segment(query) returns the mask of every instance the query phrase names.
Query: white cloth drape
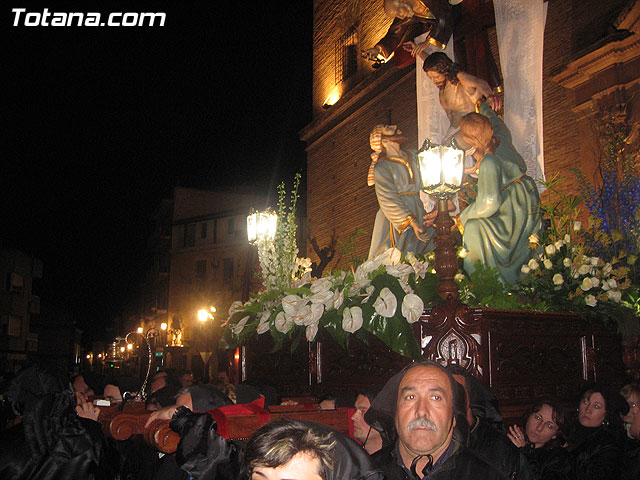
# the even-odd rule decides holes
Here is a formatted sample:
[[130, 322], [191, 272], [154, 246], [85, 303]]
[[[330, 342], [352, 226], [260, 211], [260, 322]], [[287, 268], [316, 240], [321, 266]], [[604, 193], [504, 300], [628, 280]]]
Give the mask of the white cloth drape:
[[[547, 4], [541, 0], [493, 0], [496, 19], [496, 28], [504, 87], [504, 120], [512, 135], [514, 148], [523, 156], [528, 168], [527, 174], [537, 180], [544, 179], [543, 135], [542, 87], [543, 46]], [[538, 187], [541, 193], [543, 189], [538, 183]]]

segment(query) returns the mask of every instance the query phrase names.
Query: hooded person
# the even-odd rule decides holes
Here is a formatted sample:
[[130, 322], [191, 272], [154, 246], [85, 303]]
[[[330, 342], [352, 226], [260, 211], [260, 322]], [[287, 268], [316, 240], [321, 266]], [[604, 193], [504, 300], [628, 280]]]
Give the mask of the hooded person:
[[217, 424], [213, 417], [206, 413], [194, 413], [184, 406], [173, 408], [170, 425], [181, 437], [175, 457], [179, 466], [193, 478], [200, 480], [245, 480], [256, 478], [301, 478], [308, 480], [383, 480], [382, 472], [376, 468], [368, 455], [356, 442], [327, 426], [311, 422], [281, 418], [265, 424], [249, 438], [247, 445], [238, 440], [225, 439], [217, 433]]
[[455, 478], [496, 479], [507, 478], [502, 472], [467, 447], [468, 429], [465, 410], [464, 390], [440, 364], [429, 360], [409, 364], [388, 381], [376, 397], [365, 415], [365, 422], [380, 431], [384, 448], [372, 455], [373, 461], [384, 471], [386, 480], [445, 479]]
[[4, 394], [21, 422], [3, 433], [0, 455], [0, 477], [4, 480], [38, 480], [79, 478], [88, 479], [113, 479], [113, 473], [110, 465], [117, 465], [117, 459], [102, 433], [99, 423], [77, 415], [75, 395], [66, 373], [53, 366], [41, 365], [26, 368], [13, 379]]

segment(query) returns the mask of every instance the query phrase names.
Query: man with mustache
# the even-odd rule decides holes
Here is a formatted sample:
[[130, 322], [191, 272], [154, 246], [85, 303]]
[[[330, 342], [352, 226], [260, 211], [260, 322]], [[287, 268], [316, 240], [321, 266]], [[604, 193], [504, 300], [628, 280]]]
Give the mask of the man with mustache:
[[384, 472], [386, 480], [433, 480], [473, 478], [479, 480], [508, 478], [494, 466], [464, 445], [468, 431], [465, 420], [464, 395], [462, 388], [441, 365], [431, 361], [421, 361], [408, 366], [390, 379], [375, 399], [365, 417], [366, 422], [380, 430], [383, 438], [383, 448], [371, 457]]

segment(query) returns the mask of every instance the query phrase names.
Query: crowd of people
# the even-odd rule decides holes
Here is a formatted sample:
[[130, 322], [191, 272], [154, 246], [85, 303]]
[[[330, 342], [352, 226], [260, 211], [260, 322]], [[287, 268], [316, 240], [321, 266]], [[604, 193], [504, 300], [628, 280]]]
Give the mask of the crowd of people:
[[[640, 479], [640, 384], [630, 382], [619, 391], [603, 384], [590, 384], [579, 394], [573, 409], [553, 398], [531, 399], [531, 406], [520, 423], [505, 425], [495, 397], [479, 380], [457, 365], [444, 366], [423, 360], [409, 365], [382, 385], [347, 394], [343, 392], [329, 393], [318, 399], [318, 409], [353, 408], [351, 438], [327, 426], [307, 421], [282, 418], [266, 423], [245, 442], [218, 436], [216, 422], [207, 411], [235, 403], [247, 404], [263, 397], [265, 407], [281, 404], [277, 390], [266, 381], [232, 385], [224, 374], [207, 384], [196, 384], [192, 372], [157, 371], [148, 383], [146, 392], [140, 392], [141, 382], [129, 377], [110, 378], [88, 372], [71, 378], [53, 366], [33, 366], [21, 371], [3, 390], [3, 400], [13, 413], [3, 416], [0, 462], [0, 478], [9, 480], [36, 479], [228, 479], [295, 480], [368, 479], [406, 480], [425, 479]], [[147, 424], [165, 418], [181, 438], [176, 455], [162, 455], [138, 437], [118, 442], [104, 433], [99, 422], [100, 401], [115, 404], [141, 401], [150, 413]]]

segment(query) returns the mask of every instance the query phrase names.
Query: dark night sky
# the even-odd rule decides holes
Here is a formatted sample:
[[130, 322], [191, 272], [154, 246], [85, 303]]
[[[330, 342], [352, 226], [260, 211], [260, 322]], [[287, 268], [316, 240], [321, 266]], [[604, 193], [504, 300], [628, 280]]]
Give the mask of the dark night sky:
[[[2, 245], [28, 253], [44, 261], [44, 277], [39, 288], [43, 307], [49, 304], [71, 311], [85, 330], [98, 330], [122, 310], [142, 273], [150, 216], [162, 198], [170, 197], [174, 185], [201, 187], [254, 183], [272, 192], [282, 179], [290, 183], [294, 172], [304, 167], [304, 146], [297, 138], [297, 133], [310, 119], [311, 95], [312, 1], [304, 0], [281, 2], [186, 2], [12, 2], [3, 6], [3, 63], [5, 119], [1, 197]], [[101, 11], [166, 12], [165, 27], [14, 27], [12, 8], [26, 6], [28, 12], [57, 11]]]

